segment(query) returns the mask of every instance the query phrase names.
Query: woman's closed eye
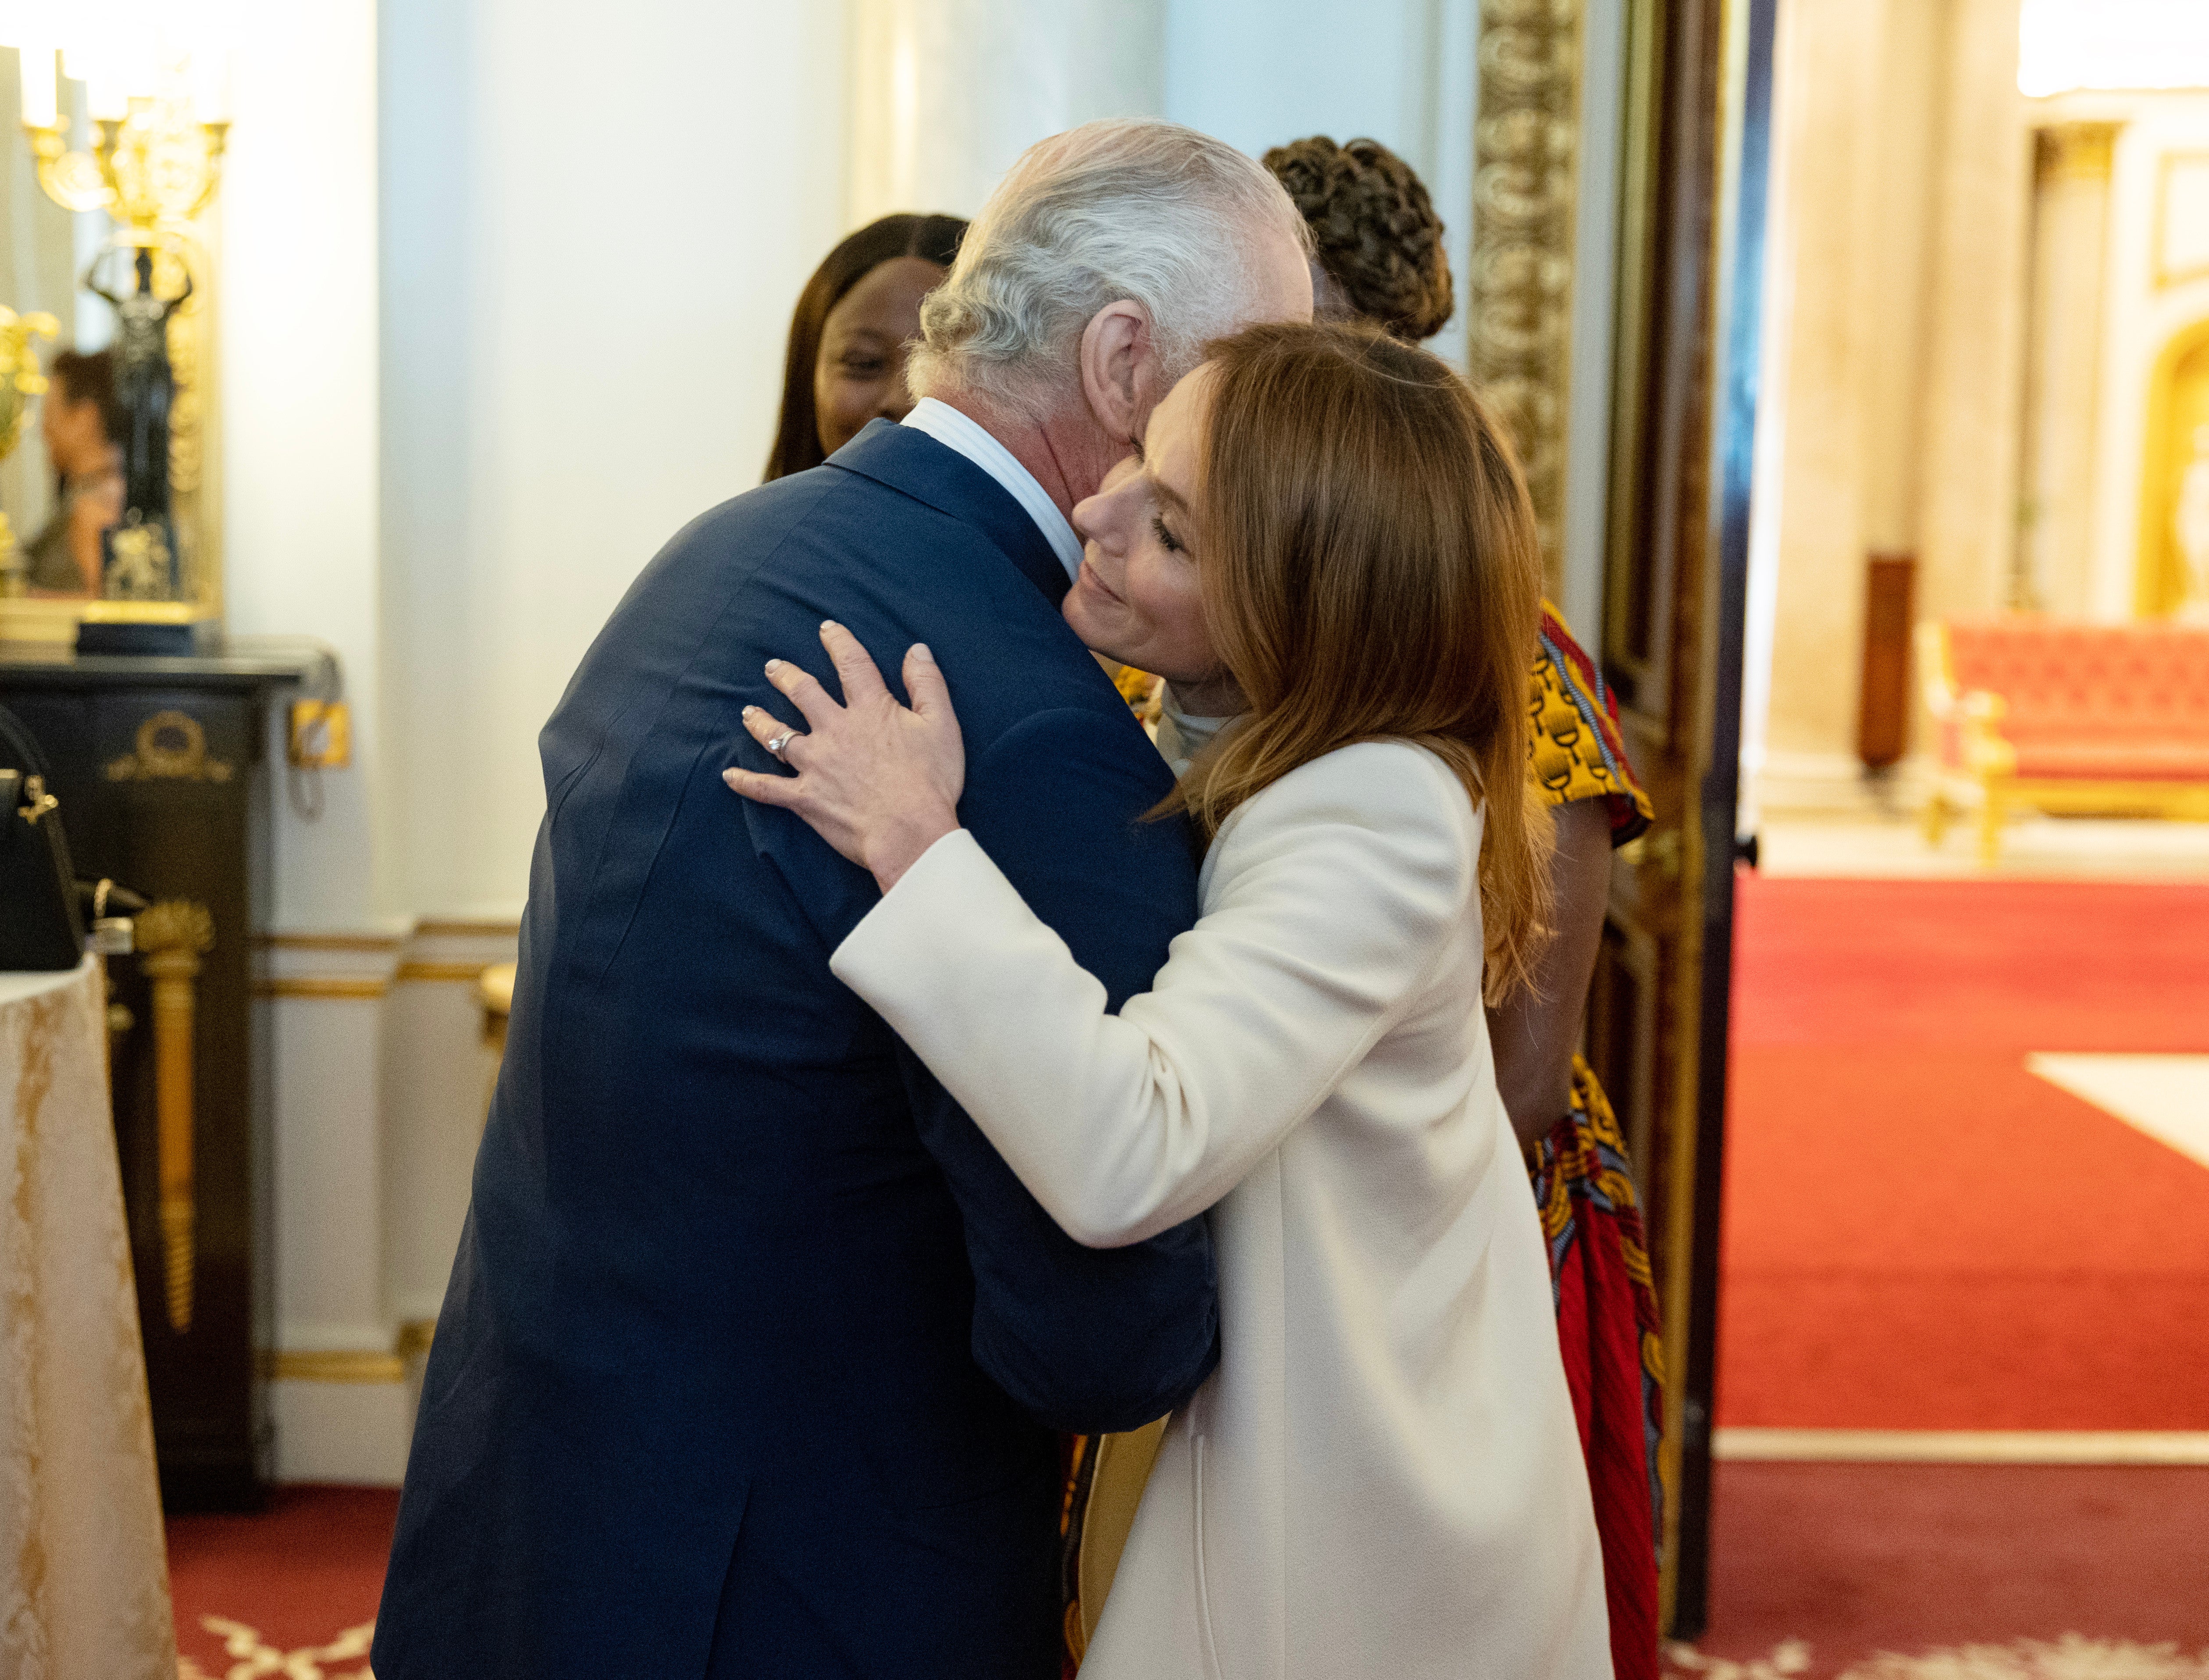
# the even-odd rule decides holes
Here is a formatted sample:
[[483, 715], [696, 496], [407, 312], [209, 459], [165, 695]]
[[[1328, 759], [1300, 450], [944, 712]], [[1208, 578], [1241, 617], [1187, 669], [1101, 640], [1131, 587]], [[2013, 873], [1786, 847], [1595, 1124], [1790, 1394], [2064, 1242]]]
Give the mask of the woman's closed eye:
[[1170, 552], [1179, 553], [1185, 551], [1183, 545], [1172, 535], [1161, 514], [1153, 513], [1152, 522], [1154, 533], [1161, 546]]

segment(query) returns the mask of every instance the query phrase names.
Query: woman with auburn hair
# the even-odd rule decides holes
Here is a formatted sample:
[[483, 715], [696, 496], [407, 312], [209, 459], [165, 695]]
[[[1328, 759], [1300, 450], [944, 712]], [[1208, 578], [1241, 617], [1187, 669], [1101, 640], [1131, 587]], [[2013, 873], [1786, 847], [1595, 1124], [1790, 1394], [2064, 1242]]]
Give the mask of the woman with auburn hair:
[[[1655, 1680], [1659, 1670], [1658, 1538], [1663, 1380], [1658, 1312], [1626, 1140], [1596, 1075], [1576, 1052], [1608, 906], [1611, 851], [1644, 833], [1654, 814], [1628, 763], [1614, 703], [1593, 659], [1577, 644], [1562, 615], [1546, 602], [1528, 687], [1532, 719], [1526, 769], [1535, 793], [1556, 810], [1556, 937], [1545, 947], [1532, 983], [1490, 1005], [1499, 1087], [1532, 1176], [1550, 1258], [1561, 1343], [1587, 1458], [1603, 1551], [1617, 1680]], [[1378, 141], [1311, 136], [1267, 152], [1263, 160], [1304, 215], [1315, 238], [1315, 297], [1321, 318], [1366, 322], [1408, 343], [1431, 338], [1450, 320], [1454, 304], [1442, 223], [1417, 174]]]
[[1536, 966], [1546, 933], [1549, 812], [1526, 789], [1525, 676], [1539, 623], [1539, 567], [1532, 511], [1510, 448], [1465, 382], [1426, 353], [1363, 330], [1267, 325], [1226, 339], [1158, 406], [1137, 454], [1074, 511], [1086, 556], [1064, 614], [1085, 644], [1239, 716], [1200, 751], [1172, 796], [1207, 844], [1198, 920], [1146, 992], [1111, 1015], [1104, 996], [958, 822], [965, 762], [952, 696], [961, 677], [909, 650], [902, 705], [849, 632], [823, 625], [845, 703], [788, 660], [770, 663], [767, 677], [805, 717], [804, 732], [747, 708], [746, 727], [797, 774], [726, 774], [737, 793], [794, 810], [877, 880], [884, 897], [832, 954], [831, 966], [920, 1054], [1054, 1219], [1085, 1244], [1123, 1245], [1208, 1211], [1219, 1270], [1221, 1364], [1168, 1428], [1083, 1671], [1095, 1677], [1500, 1677], [1582, 1680], [1611, 1672], [1597, 1534], [1555, 1327], [1538, 1212], [1496, 1086], [1483, 998], [1506, 998]]

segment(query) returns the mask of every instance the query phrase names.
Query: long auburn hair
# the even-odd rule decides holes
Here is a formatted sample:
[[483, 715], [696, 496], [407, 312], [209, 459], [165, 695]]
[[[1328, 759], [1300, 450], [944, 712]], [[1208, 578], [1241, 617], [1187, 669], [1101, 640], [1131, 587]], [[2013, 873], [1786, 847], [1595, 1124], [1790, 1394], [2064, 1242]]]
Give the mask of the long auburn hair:
[[1401, 738], [1435, 751], [1486, 809], [1478, 869], [1486, 953], [1484, 997], [1498, 1004], [1530, 979], [1550, 923], [1550, 812], [1527, 791], [1528, 679], [1539, 633], [1542, 577], [1535, 519], [1522, 473], [1506, 436], [1470, 385], [1436, 358], [1369, 327], [1271, 324], [1249, 328], [1209, 347], [1211, 376], [1195, 548], [1210, 638], [1249, 702], [1249, 713], [1201, 755], [1163, 810], [1186, 809], [1208, 840], [1236, 807], [1298, 767], [1354, 742]]
[[785, 382], [776, 437], [767, 464], [763, 483], [822, 464], [826, 457], [819, 441], [814, 393], [816, 366], [827, 321], [835, 306], [866, 274], [882, 263], [905, 256], [918, 256], [949, 270], [968, 224], [962, 219], [948, 215], [898, 213], [884, 216], [848, 235], [834, 248], [809, 280], [795, 306], [786, 350]]

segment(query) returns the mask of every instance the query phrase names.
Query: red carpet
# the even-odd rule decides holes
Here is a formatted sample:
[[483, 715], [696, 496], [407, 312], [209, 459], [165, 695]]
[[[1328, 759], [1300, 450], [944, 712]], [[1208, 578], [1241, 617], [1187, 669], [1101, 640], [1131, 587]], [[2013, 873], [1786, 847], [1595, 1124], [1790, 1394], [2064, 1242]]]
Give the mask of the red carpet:
[[[397, 1490], [292, 1485], [274, 1490], [268, 1510], [257, 1515], [172, 1516], [166, 1525], [173, 1609], [184, 1680], [226, 1676], [240, 1667], [251, 1675], [301, 1675], [312, 1667], [328, 1680], [357, 1680], [369, 1671], [365, 1636], [340, 1637], [374, 1621], [395, 1520]], [[232, 1626], [217, 1631], [204, 1626], [210, 1617]]]
[[2085, 883], [1815, 881], [1748, 877], [1741, 882], [1718, 1409], [1724, 1425], [1904, 1429], [2209, 1430], [2209, 1171], [2024, 1070], [2028, 1051], [2209, 1051], [2209, 887]]
[[[1716, 1467], [1710, 1631], [1696, 1645], [1706, 1658], [1768, 1661], [1791, 1641], [1808, 1647], [1806, 1668], [1750, 1670], [1758, 1680], [1824, 1680], [1887, 1651], [1917, 1659], [1931, 1650], [2029, 1639], [2054, 1642], [2068, 1635], [2142, 1647], [2170, 1643], [2188, 1656], [2209, 1651], [2209, 1469], [1728, 1463]], [[2134, 1652], [2130, 1665], [2110, 1659], [2066, 1669], [2079, 1680], [2129, 1680], [2164, 1671]], [[1965, 1665], [1952, 1659], [1923, 1667], [1929, 1680], [2021, 1680], [2025, 1671]]]

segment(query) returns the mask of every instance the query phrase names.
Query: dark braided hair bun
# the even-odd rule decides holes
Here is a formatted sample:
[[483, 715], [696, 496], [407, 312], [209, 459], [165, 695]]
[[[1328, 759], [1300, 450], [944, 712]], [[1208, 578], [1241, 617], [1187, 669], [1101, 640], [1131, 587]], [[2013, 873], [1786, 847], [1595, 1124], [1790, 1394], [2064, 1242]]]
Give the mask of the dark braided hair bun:
[[1440, 331], [1454, 313], [1454, 303], [1442, 223], [1419, 178], [1398, 155], [1376, 141], [1363, 137], [1341, 147], [1327, 136], [1313, 136], [1267, 151], [1261, 162], [1279, 179], [1313, 230], [1320, 266], [1341, 290], [1352, 310], [1405, 342], [1417, 343]]

